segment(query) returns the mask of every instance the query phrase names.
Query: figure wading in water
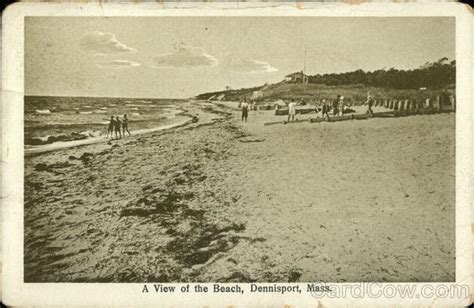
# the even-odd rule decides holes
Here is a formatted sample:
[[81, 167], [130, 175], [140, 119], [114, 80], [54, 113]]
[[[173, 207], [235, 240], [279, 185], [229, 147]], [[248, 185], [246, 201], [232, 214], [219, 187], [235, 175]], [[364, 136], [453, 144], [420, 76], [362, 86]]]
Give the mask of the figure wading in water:
[[113, 133], [115, 125], [115, 121], [113, 116], [110, 117], [110, 123], [109, 121], [108, 128], [106, 138], [106, 140], [109, 136], [110, 133], [110, 137], [113, 138]]
[[125, 137], [125, 132], [127, 132], [130, 137], [131, 135], [131, 134], [128, 128], [128, 119], [127, 114], [124, 114], [123, 117], [122, 125], [123, 133], [123, 137]]
[[118, 133], [119, 138], [122, 138], [121, 128], [122, 124], [122, 122], [118, 116], [117, 115], [115, 122], [114, 131], [115, 129], [115, 135], [116, 139], [118, 139], [117, 135]]

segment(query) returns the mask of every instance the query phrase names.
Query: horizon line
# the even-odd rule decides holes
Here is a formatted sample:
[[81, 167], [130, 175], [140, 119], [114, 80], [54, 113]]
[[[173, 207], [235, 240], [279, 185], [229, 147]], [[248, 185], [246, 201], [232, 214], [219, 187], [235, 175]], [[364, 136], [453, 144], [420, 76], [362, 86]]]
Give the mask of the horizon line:
[[196, 96], [185, 98], [173, 98], [153, 97], [155, 98], [149, 97], [140, 97], [118, 96], [103, 96], [97, 95], [93, 96], [85, 95], [68, 95], [40, 94], [24, 94], [24, 97], [64, 97], [71, 98], [69, 97], [88, 98], [107, 98], [128, 99], [143, 99], [141, 100], [149, 99], [154, 100], [152, 99], [169, 100], [188, 100], [195, 99]]

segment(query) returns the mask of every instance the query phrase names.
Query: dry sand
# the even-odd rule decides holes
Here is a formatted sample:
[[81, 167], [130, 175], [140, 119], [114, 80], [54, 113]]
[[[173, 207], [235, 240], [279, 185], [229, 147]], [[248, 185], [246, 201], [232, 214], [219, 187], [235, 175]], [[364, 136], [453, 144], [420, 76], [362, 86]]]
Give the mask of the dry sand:
[[454, 189], [455, 185], [455, 114], [444, 114], [330, 123], [303, 123], [263, 127], [263, 122], [275, 118], [272, 112], [250, 112], [249, 123], [241, 125], [238, 112], [227, 109], [205, 107], [200, 116], [204, 121], [164, 132], [156, 132], [106, 144], [93, 144], [25, 158], [25, 281], [71, 282], [132, 281], [175, 282], [196, 281], [245, 282], [328, 281], [332, 282], [357, 281], [453, 281], [455, 269], [454, 239], [455, 235]]

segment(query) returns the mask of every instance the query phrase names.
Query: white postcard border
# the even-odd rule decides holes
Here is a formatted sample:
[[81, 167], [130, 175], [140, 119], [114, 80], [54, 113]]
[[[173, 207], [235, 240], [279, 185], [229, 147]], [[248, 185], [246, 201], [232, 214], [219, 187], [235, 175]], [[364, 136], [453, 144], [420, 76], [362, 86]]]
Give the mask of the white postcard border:
[[[220, 306], [224, 305], [257, 306], [283, 305], [300, 306], [341, 303], [376, 304], [448, 304], [465, 305], [467, 301], [426, 298], [405, 299], [401, 298], [371, 299], [367, 297], [360, 299], [350, 297], [343, 299], [314, 298], [309, 293], [282, 295], [275, 294], [265, 295], [252, 293], [220, 295], [216, 294], [178, 293], [168, 295], [151, 292], [147, 294], [142, 293], [143, 283], [23, 283], [23, 138], [24, 48], [24, 16], [342, 16], [456, 16], [457, 105], [456, 120], [456, 284], [472, 284], [472, 237], [471, 233], [472, 167], [471, 158], [473, 153], [471, 92], [472, 88], [471, 39], [470, 32], [460, 29], [471, 29], [471, 18], [468, 6], [450, 3], [363, 4], [359, 5], [335, 4], [288, 3], [262, 5], [240, 3], [236, 4], [222, 3], [215, 4], [177, 3], [158, 4], [154, 3], [132, 4], [81, 4], [21, 3], [8, 7], [3, 17], [3, 119], [2, 161], [3, 221], [3, 302], [12, 305], [70, 305], [74, 304], [89, 305], [121, 305], [154, 304], [180, 306]], [[300, 283], [301, 288], [306, 291], [306, 283]], [[179, 288], [187, 284], [172, 284]], [[392, 285], [418, 285], [419, 284], [396, 284]]]

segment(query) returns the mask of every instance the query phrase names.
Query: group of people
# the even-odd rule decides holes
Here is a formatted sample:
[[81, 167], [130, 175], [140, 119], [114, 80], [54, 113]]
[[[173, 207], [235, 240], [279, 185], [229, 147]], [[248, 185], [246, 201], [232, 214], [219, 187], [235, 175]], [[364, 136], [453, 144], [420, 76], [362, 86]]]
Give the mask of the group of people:
[[[321, 111], [322, 117], [327, 119], [329, 122], [330, 116], [329, 114], [332, 108], [332, 116], [343, 116], [348, 110], [346, 104], [342, 95], [337, 95], [337, 99], [331, 102], [326, 100], [327, 99], [322, 99], [321, 103], [320, 108], [316, 108], [316, 112]], [[242, 113], [242, 122], [247, 122], [249, 110], [256, 110], [255, 101], [250, 102], [248, 99], [244, 99], [238, 103]], [[296, 108], [297, 104], [294, 99], [290, 99], [292, 100], [288, 103], [288, 122], [295, 120], [296, 112]], [[370, 94], [370, 90], [367, 93], [367, 101], [366, 101], [368, 108], [367, 113], [371, 116], [373, 116], [373, 112], [372, 108], [374, 103], [372, 96]], [[302, 105], [306, 105], [306, 103], [302, 100], [300, 104]], [[278, 108], [278, 105], [275, 106]]]
[[[344, 113], [346, 106], [344, 99], [344, 96], [338, 95], [337, 96], [336, 100], [332, 102], [333, 114], [333, 116], [342, 116]], [[323, 101], [325, 101], [324, 99]], [[329, 110], [328, 111], [329, 113]], [[324, 114], [323, 115], [324, 117]]]
[[[329, 113], [332, 106], [333, 111], [333, 116], [341, 116], [345, 113], [346, 109], [346, 105], [344, 101], [344, 96], [338, 95], [335, 101], [333, 101], [331, 105], [325, 100], [327, 99], [323, 99], [321, 103], [321, 109], [322, 117], [328, 119], [326, 120], [330, 120], [330, 119]], [[366, 103], [368, 107], [367, 112], [368, 116], [373, 116], [373, 112], [372, 108], [374, 103], [374, 101], [369, 91], [368, 90], [367, 95], [367, 99]]]
[[125, 137], [125, 133], [126, 131], [130, 137], [132, 135], [131, 134], [128, 128], [128, 124], [129, 120], [127, 116], [127, 114], [124, 114], [122, 119], [118, 116], [112, 116], [111, 115], [106, 138], [109, 138], [109, 134], [111, 139], [113, 139], [113, 133], [115, 133], [115, 138], [118, 139], [123, 137], [121, 136]]
[[[344, 101], [344, 96], [338, 95], [335, 101], [329, 103], [326, 99], [322, 99], [321, 104], [321, 109], [322, 117], [327, 119], [329, 122], [330, 118], [329, 113], [332, 107], [333, 112], [333, 116], [342, 116], [346, 109], [346, 105]], [[296, 113], [296, 102], [292, 99], [288, 106], [288, 121], [294, 121]], [[316, 112], [319, 112], [318, 108], [316, 108]]]

